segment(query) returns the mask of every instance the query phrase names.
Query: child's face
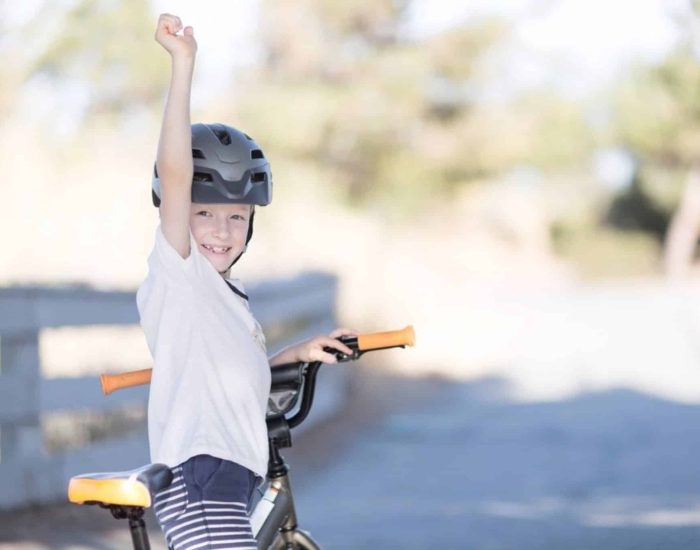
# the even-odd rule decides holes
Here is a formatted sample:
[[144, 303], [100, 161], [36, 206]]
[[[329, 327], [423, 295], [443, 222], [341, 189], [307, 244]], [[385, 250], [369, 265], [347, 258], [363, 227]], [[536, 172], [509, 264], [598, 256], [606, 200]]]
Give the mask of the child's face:
[[244, 249], [248, 230], [251, 210], [251, 205], [227, 204], [193, 204], [191, 206], [190, 225], [192, 233], [201, 253], [208, 259], [219, 273], [226, 276], [229, 267], [234, 260]]

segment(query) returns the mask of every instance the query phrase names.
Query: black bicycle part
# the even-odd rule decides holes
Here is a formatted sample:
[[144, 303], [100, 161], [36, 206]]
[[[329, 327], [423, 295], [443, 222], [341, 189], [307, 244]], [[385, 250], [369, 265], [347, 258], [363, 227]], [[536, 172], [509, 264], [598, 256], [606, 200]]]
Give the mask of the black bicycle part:
[[128, 521], [134, 550], [150, 550], [150, 545], [145, 523], [143, 519], [144, 512], [144, 508], [132, 506], [112, 505], [107, 505], [100, 502], [100, 507], [109, 509], [113, 517], [117, 519], [127, 519]]
[[[271, 369], [271, 395], [277, 394], [282, 395], [286, 393], [284, 408], [266, 416], [270, 457], [268, 467], [268, 477], [274, 478], [288, 474], [288, 468], [279, 452], [283, 448], [292, 447], [291, 429], [301, 424], [307, 417], [313, 404], [315, 392], [316, 378], [322, 362], [317, 361], [309, 363], [298, 362], [276, 366]], [[368, 350], [359, 350], [358, 337], [346, 335], [337, 339], [352, 350], [352, 354], [348, 355], [334, 348], [324, 347], [324, 351], [333, 355], [339, 363], [355, 360], [368, 351], [401, 347], [406, 346], [390, 346]], [[297, 404], [301, 389], [301, 402], [295, 414], [288, 418], [286, 416]]]
[[[272, 368], [272, 377], [271, 392], [278, 392], [284, 390], [290, 390], [298, 393], [293, 402], [296, 404], [299, 388], [303, 385], [301, 403], [296, 413], [288, 419], [283, 413], [266, 418], [268, 433], [269, 452], [268, 477], [274, 479], [288, 474], [288, 467], [279, 451], [283, 448], [288, 448], [292, 446], [291, 429], [302, 423], [310, 412], [314, 399], [317, 374], [322, 363], [317, 361], [310, 363], [295, 363], [283, 365]], [[334, 354], [339, 362], [350, 361], [357, 353], [357, 337], [344, 337], [344, 343], [353, 349], [353, 355], [349, 356], [338, 350], [326, 347], [324, 351]]]
[[333, 348], [324, 347], [324, 351], [333, 354], [339, 362], [344, 362], [356, 360], [369, 351], [377, 351], [398, 348], [405, 348], [405, 345], [393, 345], [365, 350], [359, 349], [358, 337], [354, 336], [342, 336], [337, 339], [353, 351], [352, 355], [348, 355]]
[[[322, 362], [318, 361], [304, 365], [296, 364], [296, 372], [293, 364], [273, 368], [273, 380], [272, 389], [273, 391], [285, 385], [294, 384], [298, 392], [299, 384], [303, 384], [303, 390], [301, 404], [298, 410], [292, 417], [287, 419], [288, 428], [293, 428], [302, 423], [308, 415], [313, 404], [317, 374]], [[339, 363], [353, 361], [359, 358], [363, 353], [377, 349], [387, 349], [405, 346], [389, 346], [385, 348], [377, 348], [370, 350], [358, 350], [358, 338], [354, 336], [343, 336], [337, 339], [352, 350], [351, 356], [334, 348], [324, 347], [324, 351], [333, 355]], [[281, 373], [274, 373], [278, 369], [282, 369]]]
[[272, 367], [271, 370], [271, 390], [273, 391], [292, 386], [298, 385], [300, 386], [303, 381], [303, 372], [300, 368], [300, 363], [291, 363]]
[[[302, 363], [297, 362], [275, 366], [271, 370], [271, 389], [267, 407], [266, 418], [269, 422], [269, 427], [275, 432], [276, 419], [289, 413], [296, 407], [300, 396], [300, 391], [306, 380], [311, 380], [311, 384], [306, 391], [306, 401], [313, 400], [313, 394], [315, 387], [314, 378], [316, 372], [310, 373], [311, 377], [307, 377], [307, 369], [314, 363]], [[352, 355], [347, 355], [333, 348], [325, 347], [325, 351], [335, 356], [338, 362], [344, 362], [357, 359], [361, 353], [357, 348], [357, 337], [347, 336], [338, 339], [353, 349]], [[302, 408], [305, 412], [303, 416], [299, 415], [294, 417], [291, 427], [298, 425], [305, 418], [311, 403]], [[314, 372], [319, 367], [313, 367]]]

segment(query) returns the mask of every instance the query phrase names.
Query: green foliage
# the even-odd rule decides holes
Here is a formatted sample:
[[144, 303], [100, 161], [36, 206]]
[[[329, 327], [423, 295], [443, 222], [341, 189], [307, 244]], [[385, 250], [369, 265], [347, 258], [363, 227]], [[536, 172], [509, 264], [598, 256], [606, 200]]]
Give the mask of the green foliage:
[[632, 186], [613, 200], [605, 219], [614, 226], [625, 230], [646, 231], [660, 242], [664, 239], [673, 213], [680, 201], [689, 170], [700, 161], [700, 66], [689, 40], [660, 63], [646, 67], [637, 67], [626, 82], [619, 88], [616, 99], [616, 138], [632, 150], [639, 162], [637, 174]]
[[340, 36], [356, 35], [374, 43], [382, 43], [395, 36], [397, 29], [397, 25], [403, 16], [408, 4], [408, 0], [356, 0], [352, 2], [339, 2], [335, 0], [318, 0], [312, 4], [312, 8], [316, 9], [324, 26]]
[[700, 65], [688, 48], [683, 48], [656, 66], [638, 68], [628, 82], [619, 91], [616, 103], [618, 138], [633, 150], [646, 162], [663, 165], [670, 168], [687, 167], [700, 160], [700, 149], [698, 145], [700, 137]]
[[547, 92], [537, 92], [528, 94], [514, 101], [504, 114], [509, 121], [505, 132], [511, 142], [520, 142], [516, 161], [520, 164], [532, 164], [546, 171], [569, 171], [573, 168], [578, 168], [589, 160], [597, 144], [595, 134], [585, 118], [585, 105]]
[[476, 76], [476, 70], [482, 57], [504, 36], [508, 29], [504, 22], [498, 19], [484, 19], [474, 24], [460, 27], [440, 34], [429, 43], [431, 64], [437, 74], [454, 82], [466, 81]]
[[[216, 105], [206, 106], [207, 120], [220, 119], [243, 127], [264, 145], [270, 156], [304, 162], [326, 176], [352, 204], [381, 203], [411, 212], [429, 200], [446, 200], [474, 181], [497, 179], [517, 165], [533, 165], [545, 172], [581, 165], [595, 144], [580, 105], [545, 92], [501, 103], [484, 101], [479, 93], [489, 75], [488, 58], [508, 32], [508, 25], [501, 19], [472, 20], [467, 24], [419, 41], [401, 34], [409, 0], [360, 0], [351, 3], [332, 0], [265, 0], [262, 4], [264, 24], [261, 29], [264, 63], [239, 79], [237, 101], [231, 102], [228, 89]], [[76, 82], [90, 90], [90, 103], [84, 115], [98, 127], [100, 117], [119, 117], [141, 107], [161, 107], [163, 91], [167, 84], [168, 66], [152, 39], [154, 24], [146, 0], [78, 0], [56, 11], [57, 31], [49, 34], [28, 73], [47, 75], [57, 83]]]
[[669, 216], [678, 206], [684, 191], [688, 176], [686, 169], [681, 167], [675, 169], [664, 166], [651, 163], [647, 163], [640, 167], [638, 178], [638, 184], [642, 190], [649, 198], [656, 205]]
[[31, 74], [43, 73], [57, 80], [73, 79], [90, 87], [91, 99], [87, 115], [102, 114], [121, 114], [142, 106], [151, 106], [161, 101], [163, 88], [167, 82], [168, 66], [163, 62], [161, 53], [154, 47], [152, 38], [155, 21], [150, 14], [146, 0], [79, 0], [70, 10], [62, 14], [63, 20], [58, 32], [52, 37], [33, 63]]
[[[477, 20], [419, 42], [407, 39], [398, 32], [407, 4], [393, 1], [340, 3], [329, 0], [306, 0], [297, 4], [273, 0], [264, 3], [266, 64], [247, 80], [238, 109], [221, 114], [264, 136], [275, 155], [307, 160], [332, 177], [330, 183], [342, 189], [350, 204], [378, 204], [410, 213], [431, 200], [443, 201], [474, 180], [496, 178], [516, 165], [533, 163], [554, 170], [572, 162], [579, 164], [592, 148], [593, 138], [578, 106], [548, 94], [509, 104], [491, 104], [480, 100], [476, 92], [482, 84], [488, 56], [509, 27], [499, 19]], [[299, 22], [304, 21], [304, 39], [300, 41]]]

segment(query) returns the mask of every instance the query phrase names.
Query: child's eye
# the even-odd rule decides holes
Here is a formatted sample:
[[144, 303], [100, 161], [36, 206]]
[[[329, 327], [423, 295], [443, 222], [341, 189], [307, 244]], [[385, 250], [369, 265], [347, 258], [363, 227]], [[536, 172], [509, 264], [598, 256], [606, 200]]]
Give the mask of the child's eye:
[[239, 220], [243, 220], [244, 222], [245, 218], [244, 217], [238, 214], [235, 214], [231, 216], [232, 219]]
[[209, 216], [210, 214], [209, 212], [205, 211], [200, 211], [196, 213], [196, 215], [201, 216]]

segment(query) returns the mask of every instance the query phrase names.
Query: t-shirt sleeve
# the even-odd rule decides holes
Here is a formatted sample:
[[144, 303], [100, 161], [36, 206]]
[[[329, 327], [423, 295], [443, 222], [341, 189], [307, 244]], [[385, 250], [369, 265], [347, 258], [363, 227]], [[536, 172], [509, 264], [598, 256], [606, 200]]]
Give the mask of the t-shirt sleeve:
[[182, 258], [180, 255], [168, 241], [163, 233], [160, 224], [156, 230], [154, 247], [148, 261], [149, 269], [149, 277], [158, 276], [164, 276], [174, 282], [184, 283], [192, 280], [198, 270], [196, 268], [199, 258], [196, 244], [193, 237], [190, 232], [190, 255], [186, 258]]
[[167, 239], [163, 233], [161, 226], [159, 225], [156, 230], [155, 238], [154, 253], [157, 257], [158, 261], [162, 263], [164, 267], [173, 268], [181, 268], [189, 263], [192, 263], [193, 256], [192, 249], [196, 248], [193, 244], [193, 238], [190, 232], [190, 253], [187, 258], [183, 258], [174, 248]]

